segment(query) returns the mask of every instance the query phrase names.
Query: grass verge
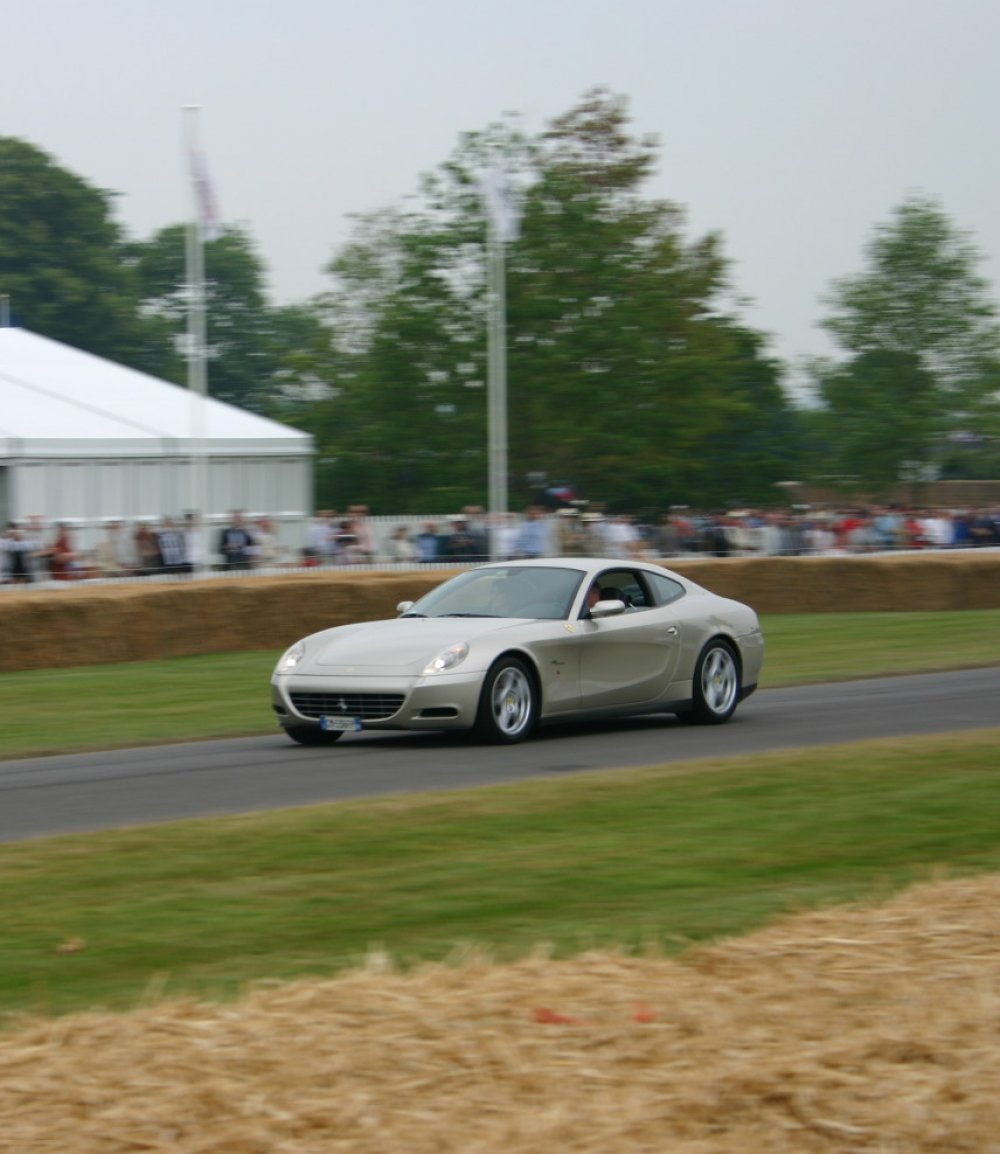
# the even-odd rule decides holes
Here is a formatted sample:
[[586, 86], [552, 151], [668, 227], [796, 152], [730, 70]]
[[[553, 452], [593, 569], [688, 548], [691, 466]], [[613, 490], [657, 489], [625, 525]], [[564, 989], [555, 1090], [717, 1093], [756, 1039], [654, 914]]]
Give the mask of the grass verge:
[[0, 939], [0, 1014], [65, 1012], [99, 1005], [121, 1009], [155, 993], [233, 996], [249, 981], [333, 974], [379, 947], [405, 965], [477, 944], [503, 961], [547, 943], [559, 955], [613, 942], [626, 948], [678, 948], [691, 941], [746, 932], [776, 915], [823, 903], [882, 897], [920, 877], [1000, 869], [1000, 833], [995, 802], [1000, 782], [1000, 729], [600, 774], [472, 791], [319, 807], [0, 846], [5, 931]]
[[[267, 651], [172, 659], [165, 661], [0, 674], [0, 758], [274, 732], [268, 683], [278, 653]], [[762, 686], [772, 686], [997, 664], [1000, 659], [1000, 609], [956, 612], [773, 615], [763, 619], [767, 648]]]

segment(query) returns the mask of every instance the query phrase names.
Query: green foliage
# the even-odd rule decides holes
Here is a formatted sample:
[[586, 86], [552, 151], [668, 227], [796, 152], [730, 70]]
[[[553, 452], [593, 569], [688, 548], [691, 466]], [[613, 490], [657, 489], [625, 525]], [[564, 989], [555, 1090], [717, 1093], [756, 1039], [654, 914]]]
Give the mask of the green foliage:
[[818, 390], [828, 416], [826, 430], [832, 452], [828, 470], [853, 478], [855, 486], [886, 491], [913, 469], [937, 470], [964, 433], [1000, 432], [1000, 406], [997, 401], [997, 366], [1000, 355], [1000, 331], [986, 281], [975, 270], [982, 257], [933, 200], [914, 195], [897, 208], [890, 222], [879, 227], [867, 249], [868, 269], [836, 282], [826, 301], [831, 311], [823, 323], [846, 356], [840, 363], [816, 366]]
[[[184, 385], [188, 379], [184, 353], [188, 304], [184, 224], [169, 225], [146, 241], [129, 241], [113, 217], [114, 195], [94, 188], [27, 142], [0, 137], [0, 291], [9, 297], [13, 323], [57, 340]], [[329, 334], [313, 310], [301, 305], [274, 309], [266, 299], [264, 267], [248, 234], [232, 227], [205, 246], [209, 391], [217, 398], [284, 418], [286, 411], [297, 412], [305, 399], [329, 391]]]
[[[266, 299], [264, 267], [249, 236], [238, 228], [227, 228], [218, 238], [205, 244], [206, 349], [208, 390], [212, 397], [259, 411], [269, 402], [280, 366], [278, 332], [281, 313], [273, 310]], [[140, 291], [143, 311], [161, 323], [169, 359], [165, 375], [182, 385], [188, 380], [181, 352], [187, 328], [188, 303], [186, 281], [186, 226], [172, 225], [157, 232], [150, 240], [129, 245], [129, 257]]]
[[84, 350], [153, 372], [160, 367], [155, 345], [148, 343], [153, 327], [139, 315], [136, 283], [124, 260], [125, 240], [113, 216], [113, 194], [93, 187], [79, 177], [59, 167], [45, 152], [22, 140], [0, 136], [0, 292], [9, 296], [12, 319], [17, 325]]
[[570, 480], [588, 497], [622, 507], [660, 509], [677, 500], [704, 504], [773, 498], [773, 484], [796, 470], [795, 417], [781, 389], [779, 365], [764, 353], [764, 338], [740, 324], [727, 308], [728, 272], [719, 237], [686, 242], [682, 216], [676, 205], [643, 199], [640, 186], [656, 165], [655, 145], [630, 137], [625, 101], [599, 88], [537, 138], [528, 141], [507, 126], [464, 137], [450, 161], [424, 180], [424, 209], [371, 215], [359, 221], [354, 240], [329, 267], [336, 284], [322, 305], [344, 357], [337, 392], [305, 417], [328, 457], [317, 488], [329, 505], [359, 498], [373, 507], [412, 511], [486, 500], [487, 328], [486, 224], [479, 186], [481, 175], [501, 157], [521, 189], [522, 222], [519, 239], [506, 247], [510, 488], [515, 503], [530, 499], [529, 473]]
[[[525, 136], [511, 120], [462, 137], [451, 156], [424, 177], [409, 207], [360, 216], [349, 242], [330, 265], [331, 289], [317, 300], [276, 308], [267, 301], [264, 266], [248, 233], [232, 226], [205, 247], [210, 394], [306, 429], [318, 439], [315, 494], [320, 506], [366, 503], [376, 512], [419, 513], [487, 503], [487, 331], [491, 305], [482, 177], [501, 162], [519, 193], [520, 235], [505, 247], [510, 496], [513, 508], [534, 499], [532, 476], [570, 482], [584, 498], [651, 515], [671, 505], [773, 504], [776, 483], [795, 477], [874, 495], [912, 477], [989, 478], [1000, 468], [1000, 331], [976, 250], [931, 198], [911, 196], [873, 234], [864, 271], [833, 283], [823, 324], [841, 350], [841, 359], [814, 365], [818, 411], [794, 409], [782, 388], [782, 365], [768, 354], [766, 337], [741, 321], [721, 236], [687, 237], [681, 208], [643, 193], [659, 159], [656, 140], [632, 136], [626, 99], [598, 87], [536, 137]], [[14, 322], [55, 339], [183, 384], [187, 304], [184, 224], [170, 225], [145, 241], [129, 241], [113, 218], [114, 194], [93, 187], [23, 140], [0, 137], [0, 292], [9, 295]]]

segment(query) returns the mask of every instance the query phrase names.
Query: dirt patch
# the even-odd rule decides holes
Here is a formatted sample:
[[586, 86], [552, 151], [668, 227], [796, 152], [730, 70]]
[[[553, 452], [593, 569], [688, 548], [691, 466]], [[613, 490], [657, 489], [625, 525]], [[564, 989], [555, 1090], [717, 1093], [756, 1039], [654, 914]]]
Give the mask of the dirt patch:
[[789, 919], [753, 936], [689, 953], [683, 962], [597, 953], [558, 963], [540, 956], [503, 968], [473, 958], [400, 976], [375, 957], [367, 968], [330, 981], [258, 987], [237, 1004], [161, 1003], [128, 1015], [91, 1014], [31, 1023], [0, 1038], [0, 1151], [88, 1154], [170, 1150], [174, 1154], [264, 1154], [485, 1152], [766, 1152], [986, 1152], [1000, 1147], [1000, 876], [919, 886], [881, 907], [831, 910]]

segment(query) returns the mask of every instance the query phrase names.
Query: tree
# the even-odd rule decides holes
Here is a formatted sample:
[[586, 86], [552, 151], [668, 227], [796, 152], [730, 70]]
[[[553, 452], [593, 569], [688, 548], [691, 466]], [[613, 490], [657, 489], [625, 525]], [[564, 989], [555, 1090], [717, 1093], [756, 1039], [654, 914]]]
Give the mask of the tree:
[[[276, 314], [267, 301], [264, 285], [264, 267], [249, 236], [239, 228], [227, 227], [221, 236], [205, 245], [206, 340], [208, 391], [215, 398], [258, 411], [266, 407], [274, 389], [279, 365], [277, 350]], [[180, 384], [187, 383], [184, 358], [188, 312], [186, 253], [186, 226], [177, 223], [159, 230], [149, 241], [131, 243], [128, 251], [139, 289], [144, 313], [162, 326], [166, 343], [163, 350], [168, 359], [164, 375]]]
[[151, 329], [140, 316], [135, 282], [124, 260], [125, 238], [112, 213], [114, 194], [96, 188], [56, 164], [45, 152], [22, 140], [0, 136], [0, 291], [9, 297], [12, 317], [18, 324], [40, 334], [117, 361], [155, 372], [158, 367], [156, 346], [149, 344]]
[[816, 366], [816, 376], [835, 456], [832, 470], [853, 479], [856, 486], [886, 490], [900, 480], [903, 471], [936, 465], [956, 434], [997, 424], [996, 368], [1000, 354], [1000, 331], [986, 281], [975, 271], [981, 258], [966, 234], [955, 227], [933, 199], [915, 195], [902, 203], [889, 222], [878, 227], [866, 250], [868, 268], [860, 274], [837, 281], [825, 300], [831, 311], [822, 323], [846, 355], [841, 362]]
[[486, 227], [479, 179], [500, 155], [522, 193], [521, 237], [507, 247], [509, 450], [513, 501], [528, 500], [532, 473], [571, 481], [593, 498], [635, 508], [773, 495], [773, 482], [788, 475], [786, 403], [776, 363], [764, 354], [764, 339], [741, 325], [728, 306], [728, 270], [718, 235], [686, 243], [681, 211], [668, 203], [642, 199], [641, 186], [656, 166], [655, 145], [630, 137], [625, 100], [598, 88], [536, 140], [505, 124], [463, 137], [451, 159], [423, 180], [420, 207], [361, 219], [351, 243], [329, 267], [336, 283], [322, 305], [343, 359], [338, 391], [309, 418], [338, 470], [326, 499], [411, 502], [416, 509], [484, 501], [486, 488]]
[[745, 329], [730, 313], [728, 267], [718, 233], [686, 243], [683, 212], [670, 202], [644, 200], [640, 187], [656, 166], [655, 142], [629, 136], [626, 101], [600, 88], [553, 124], [545, 136], [539, 176], [526, 205], [524, 238], [511, 260], [512, 326], [517, 335], [512, 357], [512, 400], [529, 414], [520, 467], [576, 477], [584, 491], [624, 507], [663, 506], [677, 500], [705, 505], [773, 496], [773, 484], [788, 472], [779, 452], [762, 455], [752, 446], [769, 421], [776, 432], [788, 407], [780, 387], [778, 365], [764, 356], [764, 338]]

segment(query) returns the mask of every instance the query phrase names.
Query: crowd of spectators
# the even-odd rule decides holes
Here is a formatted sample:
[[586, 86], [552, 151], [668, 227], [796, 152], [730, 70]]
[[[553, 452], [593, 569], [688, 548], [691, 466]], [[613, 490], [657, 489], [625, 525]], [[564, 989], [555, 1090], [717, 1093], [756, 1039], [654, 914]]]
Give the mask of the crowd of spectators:
[[722, 514], [674, 510], [663, 517], [652, 539], [660, 556], [675, 556], [685, 553], [705, 553], [718, 556], [741, 555], [826, 555], [867, 553], [897, 550], [944, 549], [1000, 545], [1000, 507], [975, 509], [909, 508], [894, 504], [833, 508], [800, 507], [778, 510], [737, 510]]
[[0, 537], [0, 579], [4, 584], [189, 574], [206, 568], [235, 571], [259, 568], [403, 564], [477, 563], [495, 556], [505, 559], [582, 555], [652, 558], [854, 554], [902, 550], [1000, 547], [1000, 507], [961, 510], [905, 508], [897, 505], [826, 508], [745, 509], [714, 512], [675, 506], [656, 521], [645, 521], [580, 501], [555, 509], [535, 505], [492, 522], [480, 506], [466, 506], [460, 513], [414, 523], [401, 519], [372, 520], [366, 506], [351, 506], [345, 514], [323, 509], [313, 518], [301, 550], [279, 546], [271, 520], [233, 512], [224, 526], [207, 537], [194, 516], [108, 523], [94, 549], [78, 549], [72, 527], [64, 522], [48, 527], [38, 517], [9, 525]]
[[[28, 584], [37, 582], [189, 575], [202, 567], [205, 550], [200, 522], [190, 512], [179, 518], [164, 517], [157, 521], [142, 519], [130, 524], [120, 520], [108, 521], [97, 544], [90, 550], [79, 548], [74, 527], [66, 521], [47, 527], [41, 517], [33, 516], [21, 523], [11, 522], [0, 536], [0, 581], [11, 584]], [[213, 568], [238, 569], [275, 563], [274, 528], [268, 518], [258, 518], [248, 526], [238, 511], [218, 534], [216, 558], [208, 559]]]

